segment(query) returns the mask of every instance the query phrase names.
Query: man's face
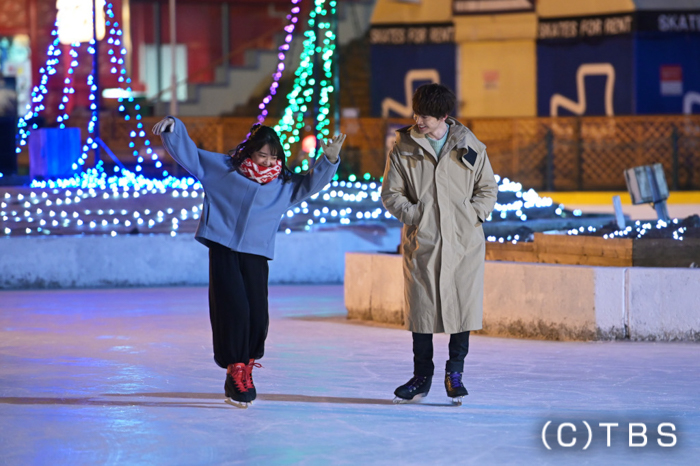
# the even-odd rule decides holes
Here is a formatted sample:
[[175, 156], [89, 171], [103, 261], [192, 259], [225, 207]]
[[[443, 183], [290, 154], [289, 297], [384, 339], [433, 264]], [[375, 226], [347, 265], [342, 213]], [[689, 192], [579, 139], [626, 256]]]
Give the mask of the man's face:
[[255, 163], [261, 166], [265, 167], [269, 167], [273, 166], [277, 163], [277, 159], [276, 155], [272, 155], [272, 152], [268, 144], [265, 144], [260, 150], [256, 151], [251, 154], [251, 160]]
[[426, 116], [414, 114], [414, 119], [416, 123], [418, 130], [421, 134], [430, 135], [435, 134], [438, 129], [442, 127], [447, 117], [447, 116], [438, 119], [432, 116]]

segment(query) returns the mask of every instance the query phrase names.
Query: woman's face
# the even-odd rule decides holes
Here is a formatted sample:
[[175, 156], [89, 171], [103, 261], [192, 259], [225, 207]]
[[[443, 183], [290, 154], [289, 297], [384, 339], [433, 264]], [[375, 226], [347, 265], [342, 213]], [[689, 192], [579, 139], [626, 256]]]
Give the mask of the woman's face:
[[266, 167], [270, 167], [274, 166], [277, 162], [277, 156], [273, 154], [268, 143], [261, 148], [251, 154], [251, 160], [255, 163], [261, 166]]

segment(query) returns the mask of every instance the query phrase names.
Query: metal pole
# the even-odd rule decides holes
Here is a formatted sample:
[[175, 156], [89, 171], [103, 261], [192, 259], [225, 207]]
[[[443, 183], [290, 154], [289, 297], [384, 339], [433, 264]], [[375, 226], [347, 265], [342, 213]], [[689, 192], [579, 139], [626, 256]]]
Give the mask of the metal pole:
[[161, 10], [160, 3], [155, 1], [153, 5], [154, 25], [154, 39], [156, 51], [156, 84], [154, 106], [155, 112], [156, 114], [160, 113], [162, 105], [160, 104], [162, 100], [161, 91], [162, 93], [162, 53]]
[[551, 129], [548, 129], [545, 137], [546, 143], [546, 148], [547, 152], [546, 157], [545, 190], [550, 192], [553, 191], [553, 170], [554, 166], [553, 161], [554, 154], [553, 153], [553, 133]]
[[339, 75], [340, 73], [338, 55], [339, 57], [338, 25], [338, 4], [336, 1], [336, 6], [331, 9], [331, 15], [332, 29], [334, 36], [334, 44], [335, 48], [332, 57], [332, 64], [331, 69], [333, 77], [332, 80], [333, 84], [334, 106], [333, 114], [334, 118], [334, 131], [332, 135], [336, 135], [340, 133], [340, 90]]
[[667, 204], [665, 200], [652, 204], [657, 214], [657, 218], [667, 223], [671, 220], [667, 208]]
[[222, 42], [222, 57], [224, 57], [224, 61], [222, 65], [227, 76], [230, 60], [229, 54], [230, 52], [230, 11], [229, 4], [224, 2], [221, 7], [222, 23], [221, 22]]
[[648, 181], [652, 196], [653, 201], [652, 203], [657, 215], [658, 219], [669, 223], [669, 215], [667, 210], [666, 201], [663, 197], [656, 176], [653, 166], [644, 166], [646, 178]]
[[623, 211], [620, 196], [616, 194], [613, 198], [613, 203], [616, 221], [619, 230], [622, 230], [626, 228], [626, 222]]
[[[92, 0], [93, 12], [93, 47], [94, 51], [93, 55], [92, 66], [93, 85], [95, 89], [94, 95], [95, 95], [93, 115], [95, 118], [95, 122], [93, 136], [93, 140], [100, 141], [100, 121], [99, 123], [100, 103], [99, 66], [99, 42], [97, 36], [97, 30], [96, 26], [97, 16], [97, 4], [96, 0]], [[96, 168], [100, 162], [100, 148], [99, 143], [96, 143], [94, 150], [94, 162]]]
[[673, 127], [672, 136], [672, 190], [679, 190], [679, 176], [678, 169], [679, 171], [678, 148], [678, 131], [676, 127]]
[[[320, 154], [322, 135], [317, 128], [318, 123], [317, 116], [319, 115], [320, 105], [320, 78], [322, 75], [319, 71], [321, 64], [318, 52], [314, 52], [312, 77], [314, 81], [313, 88], [312, 111], [313, 127], [313, 133], [316, 140], [316, 148], [314, 152], [314, 159]], [[319, 29], [318, 25], [320, 20], [320, 16], [318, 13], [315, 18], [313, 29], [315, 39], [314, 48], [321, 47], [322, 45], [322, 41], [319, 45]]]
[[171, 88], [170, 111], [171, 116], [177, 116], [177, 94], [176, 53], [176, 0], [169, 0], [170, 12], [170, 32], [171, 54]]
[[583, 142], [581, 126], [582, 124], [582, 118], [576, 118], [575, 126], [576, 130], [575, 131], [576, 137], [575, 141], [576, 155], [576, 185], [578, 190], [583, 190], [583, 182], [584, 178], [583, 165]]

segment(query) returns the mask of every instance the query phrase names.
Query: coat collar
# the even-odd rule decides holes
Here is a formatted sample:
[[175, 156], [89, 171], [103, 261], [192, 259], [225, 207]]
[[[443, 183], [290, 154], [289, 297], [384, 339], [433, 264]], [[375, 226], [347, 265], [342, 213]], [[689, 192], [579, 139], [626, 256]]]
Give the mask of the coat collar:
[[[474, 170], [479, 154], [485, 149], [485, 145], [479, 141], [469, 129], [461, 123], [452, 117], [448, 117], [446, 122], [449, 126], [449, 133], [445, 146], [452, 150], [457, 150], [458, 156], [467, 168]], [[427, 152], [432, 155], [437, 161], [437, 156], [428, 141], [426, 136], [422, 134], [417, 130], [416, 125], [412, 125], [401, 129], [397, 131], [398, 135], [396, 142], [400, 155], [422, 160]]]

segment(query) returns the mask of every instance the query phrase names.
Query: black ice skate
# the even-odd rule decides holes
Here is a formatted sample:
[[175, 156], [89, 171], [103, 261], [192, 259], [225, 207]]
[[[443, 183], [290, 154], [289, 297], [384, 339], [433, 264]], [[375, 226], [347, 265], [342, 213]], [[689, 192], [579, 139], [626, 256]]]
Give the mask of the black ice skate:
[[445, 381], [445, 386], [447, 393], [448, 397], [452, 398], [452, 402], [458, 406], [462, 404], [462, 400], [464, 396], [468, 395], [467, 389], [464, 386], [462, 382], [462, 373], [458, 372], [446, 372]]
[[246, 371], [246, 365], [242, 363], [228, 365], [225, 386], [226, 403], [236, 407], [245, 409], [252, 400], [251, 394], [246, 387], [247, 372]]
[[414, 402], [418, 402], [428, 394], [432, 383], [432, 376], [414, 376], [405, 384], [397, 388], [394, 393], [396, 397], [393, 401], [394, 403], [399, 404]]

